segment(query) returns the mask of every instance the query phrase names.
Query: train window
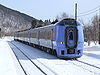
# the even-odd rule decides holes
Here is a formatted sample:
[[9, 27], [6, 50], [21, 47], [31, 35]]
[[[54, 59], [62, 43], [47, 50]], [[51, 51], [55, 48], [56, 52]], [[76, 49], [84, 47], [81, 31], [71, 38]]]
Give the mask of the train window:
[[73, 40], [73, 31], [71, 29], [69, 32], [69, 40]]
[[66, 20], [65, 23], [65, 25], [76, 25], [76, 21], [74, 20]]

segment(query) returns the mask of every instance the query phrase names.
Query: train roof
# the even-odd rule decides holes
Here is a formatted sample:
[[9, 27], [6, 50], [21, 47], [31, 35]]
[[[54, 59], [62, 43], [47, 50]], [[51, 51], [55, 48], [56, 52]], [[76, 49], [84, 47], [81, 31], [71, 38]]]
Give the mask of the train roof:
[[[32, 29], [32, 30], [37, 29], [49, 27], [54, 26], [58, 24], [64, 25], [64, 23], [62, 22], [66, 21], [66, 24], [67, 23], [74, 25], [77, 25], [75, 24], [79, 25], [81, 24], [74, 19], [72, 18], [64, 18], [66, 19], [62, 19], [62, 20], [58, 22], [58, 20], [55, 20], [55, 23], [53, 23], [49, 25], [44, 26], [35, 28], [31, 28], [19, 31], [15, 31], [17, 32], [21, 32], [26, 31]], [[73, 21], [73, 23], [69, 23], [70, 22], [72, 21]], [[68, 22], [67, 21], [70, 21]]]
[[34, 30], [35, 29], [45, 28], [46, 27], [55, 26], [57, 24], [49, 24], [51, 25], [41, 26], [43, 27], [31, 28], [23, 30], [17, 31], [15, 32], [21, 32], [26, 31], [32, 29]]
[[26, 30], [15, 31], [17, 32], [21, 32], [29, 30], [30, 29], [24, 29]]
[[66, 19], [62, 19], [58, 24], [63, 25], [75, 25], [76, 26], [81, 25], [78, 21], [72, 18], [64, 18]]
[[35, 29], [39, 29], [49, 27], [57, 25], [55, 24], [52, 24], [44, 26], [41, 27], [33, 28], [33, 31]]
[[56, 20], [55, 19], [54, 23], [52, 23], [49, 25], [44, 26], [40, 27], [34, 28], [33, 29], [45, 28], [46, 27], [55, 26], [55, 25], [60, 23], [60, 22], [64, 20], [70, 20], [77, 21], [75, 19], [71, 18], [66, 18], [64, 19], [63, 19], [60, 21]]

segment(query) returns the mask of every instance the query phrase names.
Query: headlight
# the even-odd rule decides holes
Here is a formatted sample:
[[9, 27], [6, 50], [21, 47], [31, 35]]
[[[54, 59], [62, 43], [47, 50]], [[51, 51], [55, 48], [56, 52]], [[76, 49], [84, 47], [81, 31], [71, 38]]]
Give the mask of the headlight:
[[60, 42], [60, 44], [64, 44], [64, 42]]

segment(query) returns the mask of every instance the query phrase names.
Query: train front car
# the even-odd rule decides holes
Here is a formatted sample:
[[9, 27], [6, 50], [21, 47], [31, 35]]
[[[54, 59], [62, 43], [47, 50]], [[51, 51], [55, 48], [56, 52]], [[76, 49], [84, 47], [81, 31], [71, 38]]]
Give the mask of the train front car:
[[75, 19], [63, 19], [63, 20], [59, 22], [56, 26], [56, 41], [57, 47], [56, 48], [57, 56], [60, 58], [78, 58], [82, 56], [83, 52], [83, 46], [84, 42], [83, 38], [84, 40], [83, 34], [83, 30], [82, 25], [78, 23]]

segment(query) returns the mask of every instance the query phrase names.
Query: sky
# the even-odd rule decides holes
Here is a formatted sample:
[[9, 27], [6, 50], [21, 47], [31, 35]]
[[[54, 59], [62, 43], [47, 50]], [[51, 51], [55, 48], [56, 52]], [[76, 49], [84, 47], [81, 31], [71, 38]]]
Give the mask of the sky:
[[[37, 19], [41, 19], [44, 20], [49, 19], [54, 20], [57, 15], [60, 15], [64, 12], [70, 15], [74, 16], [74, 11], [75, 3], [79, 4], [78, 5], [78, 16], [80, 15], [79, 13], [82, 13], [95, 8], [96, 7], [100, 6], [100, 0], [0, 0], [0, 4], [4, 5], [5, 6], [21, 12], [29, 15]], [[95, 14], [99, 14], [99, 11], [98, 11], [94, 13], [86, 16], [78, 17], [80, 18], [86, 21], [91, 20], [91, 16], [92, 18]]]

